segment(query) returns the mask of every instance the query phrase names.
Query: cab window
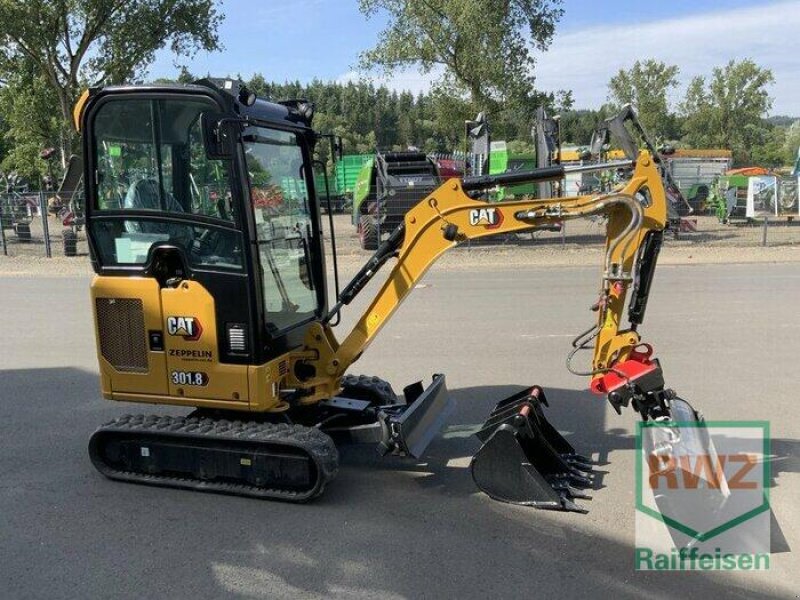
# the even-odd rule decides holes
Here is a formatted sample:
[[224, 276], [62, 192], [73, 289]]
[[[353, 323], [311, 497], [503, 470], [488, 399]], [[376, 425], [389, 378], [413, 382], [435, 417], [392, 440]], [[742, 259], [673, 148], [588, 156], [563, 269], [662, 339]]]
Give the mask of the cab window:
[[99, 110], [94, 122], [97, 175], [96, 209], [129, 209], [187, 213], [228, 220], [234, 220], [230, 204], [229, 167], [226, 161], [207, 159], [200, 124], [200, 113], [214, 108], [211, 103], [198, 100], [122, 100], [109, 102]]
[[[201, 113], [217, 109], [212, 102], [201, 99], [156, 99], [118, 98], [109, 101], [99, 107], [93, 122], [93, 139], [96, 188], [92, 207], [99, 218], [107, 211], [137, 212], [124, 218], [98, 220], [95, 231], [99, 254], [104, 263], [124, 265], [145, 263], [151, 245], [160, 241], [181, 245], [193, 264], [241, 268], [241, 235], [230, 230], [237, 221], [230, 185], [230, 161], [212, 160], [206, 155], [200, 122]], [[178, 223], [174, 217], [193, 217], [211, 219], [210, 223], [187, 224], [184, 218]], [[213, 226], [216, 221], [224, 230]]]

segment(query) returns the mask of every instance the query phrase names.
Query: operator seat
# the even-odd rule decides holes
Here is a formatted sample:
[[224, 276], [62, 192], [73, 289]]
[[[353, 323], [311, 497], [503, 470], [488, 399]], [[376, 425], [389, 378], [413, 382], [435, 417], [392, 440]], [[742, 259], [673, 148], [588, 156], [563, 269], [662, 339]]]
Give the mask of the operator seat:
[[[123, 208], [130, 210], [150, 210], [165, 212], [161, 206], [161, 196], [158, 182], [153, 179], [146, 178], [137, 180], [130, 186], [124, 200]], [[169, 224], [152, 222], [132, 221], [125, 221], [125, 230], [132, 233], [170, 233], [171, 228]], [[166, 212], [185, 212], [183, 208], [170, 193], [165, 192]]]
[[[124, 201], [124, 208], [135, 210], [162, 210], [161, 206], [159, 185], [156, 180], [147, 178], [135, 181], [129, 188]], [[166, 205], [166, 210], [170, 212], [184, 212], [183, 208], [168, 191], [165, 195]]]

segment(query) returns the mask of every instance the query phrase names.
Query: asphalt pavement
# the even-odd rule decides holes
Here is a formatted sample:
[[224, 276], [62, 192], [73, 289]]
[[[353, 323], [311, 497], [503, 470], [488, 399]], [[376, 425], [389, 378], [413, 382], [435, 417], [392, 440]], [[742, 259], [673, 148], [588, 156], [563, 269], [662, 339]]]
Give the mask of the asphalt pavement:
[[[800, 357], [800, 264], [662, 267], [657, 275], [642, 335], [654, 343], [670, 384], [712, 419], [769, 419], [772, 436], [772, 562], [768, 572], [634, 572], [634, 413], [617, 414], [601, 400], [584, 391], [587, 382], [568, 373], [563, 363], [572, 337], [591, 323], [598, 274], [589, 268], [532, 268], [431, 271], [352, 370], [388, 378], [396, 388], [444, 372], [458, 407], [424, 461], [379, 457], [368, 448], [345, 448], [340, 473], [321, 499], [304, 506], [125, 484], [106, 480], [92, 468], [85, 445], [97, 424], [124, 412], [181, 412], [177, 409], [114, 404], [100, 399], [87, 278], [0, 278], [0, 588], [3, 598], [359, 598], [682, 597], [797, 598], [800, 588], [800, 418], [796, 380]], [[471, 434], [497, 400], [536, 382], [546, 388], [551, 402], [549, 418], [581, 452], [592, 454], [603, 466], [587, 514], [549, 512], [497, 503], [476, 491], [466, 465], [479, 444]], [[364, 306], [374, 284], [348, 310], [340, 328], [342, 336]]]

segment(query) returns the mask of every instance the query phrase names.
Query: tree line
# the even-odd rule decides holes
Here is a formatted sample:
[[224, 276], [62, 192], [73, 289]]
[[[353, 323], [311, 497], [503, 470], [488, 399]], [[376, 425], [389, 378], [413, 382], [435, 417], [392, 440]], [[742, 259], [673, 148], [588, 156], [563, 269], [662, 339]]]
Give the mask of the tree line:
[[[608, 102], [592, 109], [577, 109], [571, 90], [543, 91], [536, 87], [534, 51], [547, 51], [563, 11], [558, 0], [510, 0], [500, 3], [470, 2], [463, 0], [359, 0], [359, 8], [368, 20], [380, 12], [386, 22], [375, 46], [359, 56], [363, 70], [388, 75], [408, 68], [437, 75], [430, 90], [416, 95], [365, 82], [274, 82], [259, 74], [246, 82], [258, 95], [275, 100], [304, 97], [316, 104], [315, 128], [342, 136], [346, 152], [358, 153], [414, 147], [427, 151], [448, 152], [464, 148], [464, 121], [483, 111], [488, 113], [494, 139], [506, 139], [513, 151], [532, 151], [531, 129], [538, 106], [560, 116], [563, 143], [586, 146], [596, 125], [626, 103], [632, 103], [656, 141], [682, 147], [718, 147], [732, 150], [737, 164], [790, 165], [800, 145], [800, 124], [793, 118], [766, 118], [773, 105], [768, 88], [775, 79], [770, 71], [747, 59], [718, 66], [706, 77], [694, 77], [684, 91], [679, 89], [680, 67], [653, 60], [636, 61], [630, 68], [618, 71], [608, 82]], [[214, 0], [47, 0], [34, 2], [12, 0], [0, 3], [0, 172], [16, 171], [33, 182], [49, 170], [39, 153], [46, 148], [56, 148], [61, 168], [78, 145], [71, 123], [71, 109], [82, 89], [91, 86], [147, 81], [146, 70], [158, 50], [168, 46], [176, 57], [190, 58], [197, 50], [213, 51], [222, 49], [217, 30], [224, 17]], [[184, 68], [174, 79], [185, 82], [195, 78]]]

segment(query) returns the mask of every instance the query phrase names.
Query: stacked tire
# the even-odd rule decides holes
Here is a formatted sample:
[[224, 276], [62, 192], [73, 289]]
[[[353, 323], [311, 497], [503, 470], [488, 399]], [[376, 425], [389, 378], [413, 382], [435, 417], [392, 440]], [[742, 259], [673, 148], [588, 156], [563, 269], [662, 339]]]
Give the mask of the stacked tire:
[[360, 245], [362, 249], [369, 250], [377, 250], [379, 243], [379, 232], [375, 222], [371, 216], [367, 214], [361, 216], [358, 229]]
[[75, 231], [71, 229], [65, 229], [62, 236], [64, 256], [73, 257], [77, 255], [77, 235]]
[[32, 239], [30, 225], [29, 223], [17, 222], [14, 226], [15, 233], [19, 241], [24, 242], [30, 242]]

